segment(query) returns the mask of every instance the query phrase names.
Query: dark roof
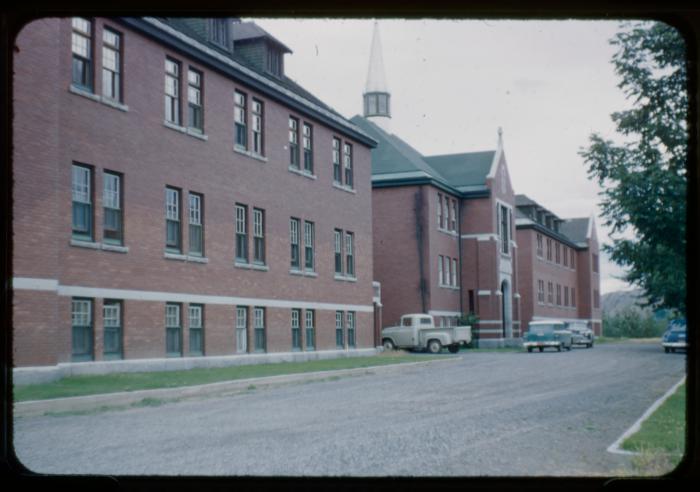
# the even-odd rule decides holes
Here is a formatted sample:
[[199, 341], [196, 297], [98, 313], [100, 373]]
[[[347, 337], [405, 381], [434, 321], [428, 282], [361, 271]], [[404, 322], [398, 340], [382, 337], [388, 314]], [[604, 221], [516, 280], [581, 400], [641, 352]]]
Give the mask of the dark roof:
[[268, 39], [276, 44], [288, 53], [292, 53], [292, 50], [283, 43], [253, 22], [239, 22], [233, 24], [232, 35], [234, 42], [245, 41], [262, 38]]
[[515, 203], [516, 207], [519, 206], [538, 206], [539, 208], [539, 204], [531, 199], [525, 195], [521, 194], [516, 194], [515, 197]]
[[486, 185], [486, 178], [491, 168], [496, 151], [483, 151], [477, 152], [431, 156], [425, 157], [426, 162], [448, 179], [451, 185], [458, 187], [481, 185]]
[[[272, 75], [252, 64], [241, 56], [231, 52], [220, 46], [208, 40], [206, 26], [206, 19], [196, 18], [157, 18], [157, 20], [166, 24], [175, 30], [217, 52], [258, 75], [287, 90], [299, 97], [321, 108], [346, 122], [350, 129], [346, 128], [343, 130], [350, 131], [353, 136], [363, 142], [372, 145], [368, 140], [368, 136], [362, 132], [346, 118], [285, 75], [278, 77]], [[279, 43], [275, 38], [258, 26], [252, 28], [248, 25], [253, 23], [243, 23], [235, 22], [233, 28], [233, 32], [243, 24], [244, 28], [251, 35], [262, 32], [272, 40]], [[144, 23], [138, 18], [122, 18], [122, 20], [132, 27], [144, 27]], [[325, 117], [318, 115], [320, 119], [332, 125], [338, 123], [332, 123]]]
[[560, 232], [574, 242], [586, 242], [589, 226], [590, 218], [575, 218], [564, 220], [560, 225]]
[[458, 195], [463, 192], [487, 192], [486, 177], [492, 164], [495, 151], [479, 152], [427, 157], [423, 155], [395, 134], [390, 134], [366, 118], [356, 115], [350, 120], [378, 142], [377, 147], [372, 150], [372, 167], [373, 181], [378, 182], [379, 177], [388, 179], [407, 180], [412, 183], [419, 179], [429, 179], [433, 184], [440, 185], [452, 193]]

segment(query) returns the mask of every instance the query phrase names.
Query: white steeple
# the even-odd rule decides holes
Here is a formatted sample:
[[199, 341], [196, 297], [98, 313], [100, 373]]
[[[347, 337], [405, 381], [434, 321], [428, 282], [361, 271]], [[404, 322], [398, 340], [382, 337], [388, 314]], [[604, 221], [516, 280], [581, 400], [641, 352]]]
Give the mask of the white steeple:
[[381, 127], [386, 131], [389, 131], [390, 115], [390, 95], [387, 86], [383, 62], [381, 42], [379, 32], [378, 22], [375, 21], [374, 26], [369, 65], [365, 89], [363, 94], [364, 110], [364, 116]]

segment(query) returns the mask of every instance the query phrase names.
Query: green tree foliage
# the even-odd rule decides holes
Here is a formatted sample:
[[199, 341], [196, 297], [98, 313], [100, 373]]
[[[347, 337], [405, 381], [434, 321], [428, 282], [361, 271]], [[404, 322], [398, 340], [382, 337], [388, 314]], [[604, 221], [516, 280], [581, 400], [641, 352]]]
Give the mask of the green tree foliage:
[[603, 314], [603, 319], [604, 333], [606, 337], [652, 338], [659, 337], [664, 333], [667, 322], [665, 319], [657, 320], [651, 313], [647, 313], [633, 307], [629, 307], [612, 316]]
[[663, 23], [646, 22], [621, 25], [621, 31], [609, 42], [619, 48], [611, 60], [621, 80], [618, 86], [632, 102], [632, 109], [611, 114], [622, 141], [617, 144], [597, 134], [590, 135], [589, 147], [579, 151], [588, 167], [589, 178], [596, 179], [603, 188], [601, 206], [606, 225], [611, 227], [612, 243], [603, 246], [614, 262], [626, 268], [625, 280], [641, 287], [650, 304], [685, 312], [686, 286], [686, 174], [688, 131], [687, 127], [688, 99], [684, 40], [676, 29]]

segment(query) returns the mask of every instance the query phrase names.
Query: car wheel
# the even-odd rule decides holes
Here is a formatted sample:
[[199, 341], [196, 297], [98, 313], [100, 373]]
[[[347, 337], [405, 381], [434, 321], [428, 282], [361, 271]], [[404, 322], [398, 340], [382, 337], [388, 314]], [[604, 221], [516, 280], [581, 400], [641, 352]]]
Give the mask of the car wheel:
[[385, 351], [390, 351], [395, 350], [396, 347], [395, 346], [391, 339], [385, 339], [383, 343], [383, 347]]
[[437, 354], [438, 353], [442, 350], [442, 346], [439, 340], [434, 340], [434, 339], [429, 341], [428, 346], [428, 351], [433, 354]]
[[448, 346], [448, 349], [450, 353], [455, 354], [459, 352], [459, 345], [455, 344]]
[[557, 351], [560, 352], [562, 351], [562, 344], [559, 344], [557, 347]]
[[671, 353], [675, 353], [675, 348], [670, 348]]
[[543, 352], [544, 347], [539, 347], [539, 352]]
[[527, 350], [530, 354], [533, 350], [533, 348], [531, 347], [527, 347]]
[[664, 349], [665, 353], [669, 353], [670, 351], [670, 349], [668, 347], [664, 347]]

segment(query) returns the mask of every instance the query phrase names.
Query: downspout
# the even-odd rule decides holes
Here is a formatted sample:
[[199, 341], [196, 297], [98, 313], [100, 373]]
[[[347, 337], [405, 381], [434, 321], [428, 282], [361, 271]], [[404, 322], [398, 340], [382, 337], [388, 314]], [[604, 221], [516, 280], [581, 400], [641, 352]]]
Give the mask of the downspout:
[[459, 288], [460, 296], [459, 294], [460, 304], [460, 312], [462, 316], [465, 314], [464, 309], [464, 302], [463, 279], [462, 256], [461, 220], [463, 215], [464, 201], [460, 197], [459, 202], [460, 206], [459, 207], [457, 220], [458, 224], [458, 234], [457, 238], [458, 242], [459, 270]]
[[421, 296], [422, 313], [426, 313], [426, 282], [424, 277], [425, 273], [424, 261], [423, 230], [423, 222], [422, 218], [423, 206], [423, 187], [420, 186], [414, 196], [414, 210], [416, 230], [416, 237], [418, 254], [419, 270], [419, 288]]

